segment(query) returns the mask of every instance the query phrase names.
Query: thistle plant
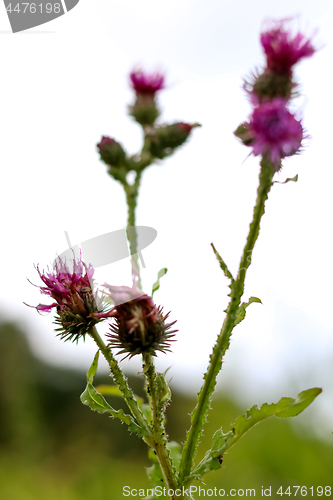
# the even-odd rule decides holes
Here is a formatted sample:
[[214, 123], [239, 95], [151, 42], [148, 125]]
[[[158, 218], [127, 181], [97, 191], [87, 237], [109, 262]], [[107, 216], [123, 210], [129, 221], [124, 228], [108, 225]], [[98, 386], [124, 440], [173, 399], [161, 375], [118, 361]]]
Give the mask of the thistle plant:
[[[113, 138], [103, 136], [97, 146], [102, 161], [106, 164], [109, 175], [123, 187], [128, 207], [127, 235], [130, 247], [133, 282], [133, 287], [104, 284], [102, 293], [93, 283], [94, 271], [90, 263], [74, 257], [71, 271], [66, 261], [58, 259], [54, 271], [41, 272], [37, 265], [37, 271], [45, 286], [40, 286], [41, 293], [49, 296], [54, 301], [49, 305], [38, 304], [36, 308], [38, 312], [49, 312], [55, 307], [59, 336], [64, 340], [80, 341], [88, 335], [95, 341], [98, 351], [87, 373], [87, 385], [80, 400], [93, 410], [117, 418], [148, 445], [152, 465], [147, 471], [152, 484], [151, 499], [156, 495], [155, 487], [165, 487], [165, 495], [172, 499], [191, 498], [191, 483], [202, 479], [206, 473], [221, 467], [225, 452], [252, 427], [265, 418], [275, 415], [280, 418], [296, 416], [312, 403], [322, 390], [318, 387], [303, 391], [294, 398], [284, 396], [276, 403], [254, 406], [235, 420], [229, 431], [217, 430], [212, 439], [212, 445], [200, 463], [195, 463], [195, 455], [208, 413], [217, 378], [234, 329], [245, 318], [247, 306], [261, 300], [255, 297], [242, 302], [245, 280], [259, 232], [267, 198], [275, 182], [274, 177], [282, 168], [282, 159], [301, 153], [306, 135], [302, 123], [290, 110], [291, 101], [298, 93], [298, 84], [294, 76], [294, 67], [301, 59], [311, 57], [315, 51], [312, 39], [300, 33], [293, 34], [286, 20], [271, 22], [261, 34], [260, 40], [266, 59], [266, 66], [260, 70], [256, 69], [244, 83], [244, 89], [253, 108], [248, 119], [241, 123], [234, 133], [253, 155], [260, 157], [259, 185], [252, 220], [240, 261], [238, 272], [235, 278], [213, 244], [212, 249], [222, 271], [229, 282], [230, 298], [221, 329], [213, 349], [183, 445], [168, 441], [166, 429], [165, 410], [171, 399], [171, 392], [164, 375], [155, 370], [154, 356], [167, 354], [177, 337], [172, 313], [164, 314], [162, 305], [156, 305], [152, 297], [142, 290], [136, 229], [136, 208], [142, 174], [152, 164], [175, 153], [187, 140], [199, 124], [179, 122], [159, 125], [158, 94], [166, 87], [163, 73], [146, 73], [137, 67], [130, 75], [130, 83], [134, 91], [134, 100], [128, 112], [143, 129], [143, 143], [141, 151], [136, 155], [129, 155], [121, 144]], [[107, 393], [123, 397], [127, 404], [129, 413], [114, 409], [92, 385], [100, 354], [106, 358], [115, 385], [102, 389]], [[147, 401], [135, 396], [120, 366], [119, 355], [124, 357], [142, 356]], [[101, 321], [109, 321], [110, 329], [104, 341], [96, 328]], [[165, 271], [159, 272], [159, 280]], [[297, 181], [296, 177], [286, 181]]]

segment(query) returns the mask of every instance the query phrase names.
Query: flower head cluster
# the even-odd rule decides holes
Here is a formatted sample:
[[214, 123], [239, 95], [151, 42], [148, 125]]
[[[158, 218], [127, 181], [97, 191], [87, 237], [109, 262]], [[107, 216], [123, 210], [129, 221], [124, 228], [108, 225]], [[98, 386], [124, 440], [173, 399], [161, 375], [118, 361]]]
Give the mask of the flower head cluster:
[[299, 32], [295, 36], [287, 27], [287, 20], [273, 21], [271, 27], [263, 32], [260, 39], [266, 58], [266, 66], [262, 72], [254, 75], [251, 82], [245, 82], [245, 88], [249, 95], [254, 109], [247, 122], [240, 125], [235, 132], [245, 145], [252, 147], [252, 155], [260, 155], [271, 163], [276, 172], [281, 168], [281, 159], [299, 152], [304, 138], [304, 130], [302, 125], [288, 109], [289, 101], [293, 96], [293, 90], [296, 86], [293, 77], [293, 67], [301, 60], [314, 54], [315, 50], [312, 41]]
[[155, 356], [157, 351], [165, 352], [170, 350], [170, 343], [174, 334], [177, 330], [169, 330], [175, 322], [166, 323], [169, 313], [163, 316], [161, 307], [157, 307], [152, 298], [142, 292], [137, 286], [138, 278], [137, 270], [133, 270], [133, 287], [104, 285], [114, 305], [112, 310], [106, 301], [105, 296], [99, 297], [93, 286], [93, 279], [94, 270], [91, 265], [88, 266], [79, 259], [73, 259], [73, 270], [70, 270], [65, 261], [58, 258], [53, 272], [41, 272], [37, 265], [37, 271], [45, 286], [39, 286], [41, 293], [52, 298], [54, 302], [50, 304], [39, 304], [35, 307], [38, 312], [49, 312], [55, 307], [57, 311], [55, 323], [59, 326], [57, 330], [62, 339], [77, 341], [80, 337], [84, 337], [97, 323], [107, 318], [112, 318], [115, 322], [111, 327], [109, 347], [121, 348], [120, 354], [126, 353], [130, 357], [142, 353], [147, 353]]
[[57, 311], [55, 323], [60, 326], [57, 330], [59, 335], [66, 340], [70, 340], [77, 341], [80, 337], [84, 337], [87, 332], [100, 320], [90, 316], [95, 313], [101, 313], [106, 310], [106, 304], [103, 298], [98, 296], [94, 290], [93, 279], [94, 270], [91, 265], [88, 266], [79, 259], [73, 259], [73, 269], [70, 269], [65, 260], [58, 258], [55, 265], [53, 272], [41, 272], [38, 265], [36, 268], [41, 279], [45, 286], [39, 287], [42, 294], [50, 297], [55, 301], [50, 304], [40, 304], [35, 307], [38, 312], [49, 312], [55, 307]]
[[[170, 313], [163, 315], [162, 307], [157, 307], [151, 297], [141, 291], [137, 286], [138, 277], [136, 269], [133, 273], [133, 287], [104, 285], [109, 291], [109, 295], [115, 305], [113, 309], [102, 317], [113, 317], [115, 322], [111, 326], [111, 333], [107, 334], [110, 340], [109, 347], [113, 347], [121, 349], [118, 354], [126, 354], [126, 357], [132, 357], [137, 354], [147, 353], [156, 356], [156, 351], [165, 352], [169, 350], [171, 340], [177, 330], [170, 330], [171, 326], [176, 322], [168, 323], [165, 322]], [[96, 314], [97, 318], [103, 316]]]

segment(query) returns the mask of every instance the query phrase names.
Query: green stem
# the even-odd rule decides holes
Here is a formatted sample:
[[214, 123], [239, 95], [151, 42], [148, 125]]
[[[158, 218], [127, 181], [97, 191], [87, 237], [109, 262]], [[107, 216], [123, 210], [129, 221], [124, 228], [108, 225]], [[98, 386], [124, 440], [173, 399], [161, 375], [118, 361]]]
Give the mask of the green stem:
[[138, 253], [137, 254], [138, 248], [137, 235], [135, 223], [135, 212], [137, 204], [137, 200], [141, 178], [142, 170], [138, 170], [136, 176], [136, 177], [133, 185], [124, 184], [128, 208], [127, 236], [130, 245], [130, 249], [132, 264], [138, 271], [139, 277], [138, 286], [141, 290], [141, 283], [139, 262]]
[[[133, 416], [141, 427], [143, 429], [150, 435], [151, 433], [150, 427], [147, 421], [139, 407], [132, 391], [129, 387], [125, 376], [119, 366], [110, 349], [107, 348], [104, 342], [94, 326], [90, 331], [90, 335], [94, 340], [108, 363], [115, 382], [121, 391], [126, 402]], [[151, 446], [151, 439], [147, 437], [143, 439]]]
[[[177, 488], [177, 482], [174, 469], [171, 462], [167, 447], [167, 441], [165, 437], [165, 431], [163, 423], [163, 411], [160, 402], [160, 396], [158, 392], [158, 388], [156, 374], [152, 356], [148, 354], [143, 354], [143, 370], [147, 380], [148, 388], [148, 392], [151, 404], [153, 431], [153, 448], [155, 452], [161, 468], [167, 490], [172, 489], [174, 492]], [[181, 496], [174, 495], [170, 497], [173, 500], [184, 498]]]
[[259, 234], [260, 222], [265, 210], [265, 202], [273, 182], [272, 179], [275, 172], [271, 165], [262, 160], [256, 204], [254, 208], [253, 219], [251, 223], [247, 240], [240, 263], [237, 278], [231, 285], [231, 298], [228, 306], [226, 310], [226, 315], [219, 335], [210, 358], [210, 363], [204, 378], [204, 382], [200, 391], [197, 404], [192, 414], [191, 427], [187, 434], [187, 438], [183, 449], [182, 458], [180, 466], [180, 485], [182, 485], [186, 478], [190, 473], [193, 465], [194, 455], [203, 427], [205, 416], [209, 408], [210, 401], [210, 397], [214, 390], [216, 383], [216, 378], [222, 366], [222, 359], [229, 345], [229, 340], [236, 321], [236, 315], [244, 289], [244, 284], [247, 270], [251, 263], [253, 249]]

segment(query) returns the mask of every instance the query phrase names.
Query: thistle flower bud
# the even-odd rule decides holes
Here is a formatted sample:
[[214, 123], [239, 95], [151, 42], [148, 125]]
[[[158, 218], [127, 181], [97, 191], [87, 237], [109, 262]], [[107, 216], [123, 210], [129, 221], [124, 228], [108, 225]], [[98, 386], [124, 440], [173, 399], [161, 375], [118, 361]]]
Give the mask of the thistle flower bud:
[[160, 73], [145, 73], [140, 69], [132, 71], [130, 75], [131, 84], [136, 94], [136, 99], [133, 105], [129, 107], [130, 115], [133, 116], [136, 121], [143, 126], [149, 125], [153, 125], [160, 113], [155, 98], [155, 93], [164, 88], [164, 75]]
[[101, 141], [97, 145], [100, 154], [101, 160], [105, 163], [110, 166], [117, 167], [122, 165], [125, 159], [125, 153], [120, 143], [111, 138], [103, 135]]
[[137, 286], [138, 276], [134, 269], [133, 288], [124, 286], [118, 287], [105, 284], [104, 286], [110, 291], [110, 296], [115, 305], [110, 314], [116, 322], [111, 325], [111, 332], [107, 335], [110, 339], [109, 346], [121, 349], [119, 354], [125, 354], [131, 358], [135, 355], [145, 353], [156, 356], [156, 351], [164, 352], [169, 351], [170, 343], [174, 334], [178, 330], [169, 330], [176, 321], [169, 323], [165, 322], [170, 313], [163, 315], [161, 307], [157, 307], [152, 298], [140, 291]]
[[156, 157], [161, 159], [168, 155], [172, 153], [174, 149], [182, 145], [188, 138], [193, 128], [201, 125], [197, 123], [193, 124], [189, 124], [180, 122], [169, 125], [161, 126], [156, 128], [154, 135], [151, 136], [151, 141], [150, 150], [152, 155]]
[[57, 311], [55, 322], [60, 327], [55, 330], [59, 331], [58, 336], [65, 340], [78, 341], [79, 337], [84, 337], [93, 326], [102, 319], [89, 316], [95, 313], [102, 313], [107, 310], [107, 306], [103, 297], [99, 297], [95, 291], [92, 278], [94, 273], [94, 270], [91, 265], [88, 266], [79, 259], [77, 260], [73, 259], [73, 271], [70, 270], [65, 261], [58, 258], [53, 272], [43, 273], [36, 267], [39, 275], [45, 286], [39, 286], [41, 293], [50, 297], [55, 301], [51, 305], [44, 304], [40, 304], [35, 307], [38, 312], [49, 312], [55, 307]]
[[143, 126], [152, 126], [160, 114], [160, 112], [153, 96], [149, 94], [138, 94], [133, 105], [129, 106], [129, 114], [134, 118], [136, 122]]
[[266, 66], [262, 73], [257, 72], [251, 76], [249, 80], [244, 82], [244, 88], [249, 93], [252, 104], [256, 105], [265, 100], [271, 100], [276, 97], [289, 99], [298, 93], [294, 92], [297, 84], [293, 79], [293, 66], [304, 58], [312, 56], [316, 50], [313, 45], [312, 41], [299, 32], [295, 35], [286, 27], [288, 20], [270, 21], [266, 30], [261, 33], [260, 40], [263, 49], [266, 56]]
[[263, 73], [252, 74], [250, 78], [244, 81], [244, 89], [249, 94], [251, 102], [254, 106], [266, 100], [271, 100], [277, 97], [289, 99], [295, 94], [296, 83], [292, 81], [291, 77], [289, 75], [276, 73], [266, 68]]

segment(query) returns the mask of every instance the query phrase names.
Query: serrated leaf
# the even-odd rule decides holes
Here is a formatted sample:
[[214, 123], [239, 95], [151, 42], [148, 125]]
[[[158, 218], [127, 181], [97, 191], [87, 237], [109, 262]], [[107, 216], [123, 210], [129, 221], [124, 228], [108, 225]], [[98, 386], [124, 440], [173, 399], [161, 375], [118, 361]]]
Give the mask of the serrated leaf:
[[252, 302], [262, 303], [260, 299], [256, 297], [250, 297], [249, 301], [241, 303], [237, 311], [236, 316], [235, 325], [239, 324], [245, 317], [246, 313], [246, 309]]
[[167, 268], [162, 268], [158, 273], [158, 277], [157, 281], [153, 284], [152, 291], [152, 296], [160, 287], [160, 280], [167, 272], [168, 271]]
[[82, 394], [80, 398], [82, 403], [88, 406], [93, 410], [99, 413], [110, 413], [114, 418], [119, 418], [123, 421], [128, 425], [130, 425], [130, 416], [123, 413], [123, 410], [115, 410], [109, 405], [101, 394], [97, 392], [97, 391], [92, 384], [88, 382], [85, 390]]
[[134, 420], [131, 415], [125, 414], [122, 409], [118, 410], [113, 409], [100, 393], [96, 389], [92, 384], [94, 376], [96, 373], [98, 364], [99, 352], [97, 352], [95, 356], [92, 364], [87, 373], [87, 385], [83, 393], [81, 394], [80, 399], [83, 404], [89, 406], [93, 411], [97, 411], [99, 413], [109, 413], [113, 418], [117, 418], [128, 425], [130, 431], [135, 432], [140, 438], [147, 434]]
[[313, 388], [300, 392], [296, 399], [292, 401], [292, 398], [283, 398], [281, 399], [291, 400], [285, 408], [275, 415], [280, 418], [286, 418], [296, 416], [309, 406], [322, 391], [322, 388]]
[[215, 248], [212, 242], [211, 244], [212, 248], [219, 263], [222, 270], [227, 278], [231, 280], [232, 283], [234, 280], [234, 279], [226, 264], [218, 252]]
[[222, 458], [224, 453], [228, 449], [252, 427], [262, 420], [274, 415], [280, 418], [284, 418], [296, 416], [309, 406], [322, 391], [320, 388], [312, 388], [298, 394], [296, 399], [284, 397], [280, 399], [278, 403], [272, 404], [265, 403], [259, 409], [256, 404], [243, 415], [239, 416], [228, 433], [224, 434], [221, 428], [216, 431], [212, 439], [212, 446], [198, 466], [191, 472], [187, 479], [201, 479], [204, 474], [212, 470], [219, 469], [222, 463]]

